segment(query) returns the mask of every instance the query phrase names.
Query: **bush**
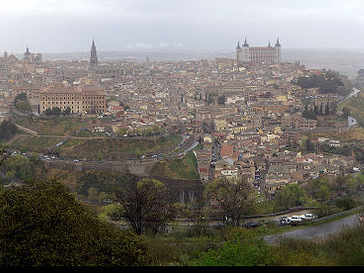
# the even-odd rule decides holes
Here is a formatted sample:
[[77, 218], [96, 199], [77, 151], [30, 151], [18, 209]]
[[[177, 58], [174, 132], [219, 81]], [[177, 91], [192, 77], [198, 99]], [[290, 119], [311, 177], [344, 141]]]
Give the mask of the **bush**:
[[15, 97], [14, 103], [15, 101], [15, 106], [17, 110], [24, 113], [28, 113], [32, 111], [30, 104], [25, 93], [22, 93], [18, 95]]
[[249, 266], [270, 265], [274, 263], [273, 257], [271, 252], [271, 248], [261, 239], [256, 238], [254, 239], [241, 239], [225, 242], [221, 248], [208, 250], [207, 252], [202, 253], [198, 259], [191, 261], [191, 265], [198, 266]]
[[56, 182], [40, 182], [21, 187], [14, 187], [0, 191], [0, 266], [52, 266], [61, 265], [66, 266], [105, 265], [140, 265], [147, 261], [147, 254], [140, 238], [133, 233], [120, 231], [110, 224], [102, 223], [87, 209], [77, 202], [72, 194], [62, 185]]
[[0, 125], [0, 140], [8, 140], [12, 138], [17, 132], [18, 130], [16, 126], [10, 121], [4, 120]]
[[335, 205], [339, 208], [344, 210], [348, 210], [356, 207], [357, 206], [357, 202], [351, 198], [350, 197], [346, 197], [344, 198], [336, 199], [335, 201]]

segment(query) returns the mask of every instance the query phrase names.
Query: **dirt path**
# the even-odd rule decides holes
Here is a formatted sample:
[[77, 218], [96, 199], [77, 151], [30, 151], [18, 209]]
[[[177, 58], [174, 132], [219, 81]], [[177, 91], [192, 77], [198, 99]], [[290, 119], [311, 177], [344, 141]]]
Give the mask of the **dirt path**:
[[22, 137], [26, 137], [27, 135], [18, 134], [16, 135], [7, 142], [6, 145], [10, 145], [18, 139]]
[[341, 219], [331, 222], [315, 226], [305, 227], [291, 231], [280, 234], [270, 235], [264, 237], [265, 241], [270, 244], [274, 244], [278, 242], [282, 238], [289, 238], [310, 240], [315, 239], [324, 239], [328, 236], [344, 229], [342, 228], [353, 226], [358, 224], [358, 217], [356, 213], [355, 215], [351, 215]]
[[15, 123], [16, 127], [17, 127], [25, 132], [30, 134], [34, 136], [37, 136], [38, 134], [37, 132], [32, 130], [28, 128], [26, 128], [22, 126]]

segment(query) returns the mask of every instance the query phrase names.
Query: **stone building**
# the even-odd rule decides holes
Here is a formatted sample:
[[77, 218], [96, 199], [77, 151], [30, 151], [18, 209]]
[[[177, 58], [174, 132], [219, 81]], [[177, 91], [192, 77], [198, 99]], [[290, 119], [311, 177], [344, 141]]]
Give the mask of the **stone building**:
[[44, 89], [40, 92], [40, 96], [39, 113], [42, 113], [48, 109], [52, 109], [56, 107], [60, 108], [63, 111], [70, 107], [71, 113], [92, 114], [100, 114], [106, 112], [106, 107], [105, 92], [102, 88], [94, 86], [90, 86], [68, 87], [61, 85], [54, 85]]
[[41, 64], [42, 62], [42, 54], [38, 53], [32, 53], [30, 52], [28, 47], [27, 46], [26, 51], [24, 54], [24, 58], [23, 59], [25, 63], [32, 64]]
[[243, 42], [241, 47], [239, 42], [237, 43], [236, 52], [236, 61], [238, 66], [250, 64], [252, 65], [263, 64], [279, 64], [281, 59], [281, 46], [278, 38], [274, 47], [273, 48], [269, 42], [267, 47], [250, 47], [245, 38], [244, 44]]

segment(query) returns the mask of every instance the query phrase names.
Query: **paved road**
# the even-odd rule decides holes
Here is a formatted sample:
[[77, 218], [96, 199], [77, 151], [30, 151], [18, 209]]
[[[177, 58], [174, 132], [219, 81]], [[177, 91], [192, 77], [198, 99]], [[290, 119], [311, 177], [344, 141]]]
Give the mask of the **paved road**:
[[344, 228], [358, 224], [358, 216], [355, 214], [332, 222], [326, 223], [320, 225], [308, 227], [291, 231], [280, 234], [270, 235], [264, 237], [265, 241], [270, 244], [274, 244], [278, 242], [280, 238], [286, 238], [303, 239], [307, 240], [318, 239], [325, 239], [330, 235], [336, 233], [340, 231]]
[[344, 102], [354, 96], [361, 92], [362, 91], [356, 88], [353, 88], [351, 93], [344, 98], [344, 99], [339, 102], [339, 104]]

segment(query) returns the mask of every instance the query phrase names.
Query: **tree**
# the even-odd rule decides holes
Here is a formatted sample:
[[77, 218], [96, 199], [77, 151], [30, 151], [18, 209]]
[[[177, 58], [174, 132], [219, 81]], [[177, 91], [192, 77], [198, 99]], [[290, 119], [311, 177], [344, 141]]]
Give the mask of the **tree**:
[[32, 183], [22, 187], [12, 187], [0, 191], [0, 266], [55, 266], [59, 265], [68, 266], [82, 266], [97, 265], [101, 266], [112, 265], [141, 265], [146, 255], [146, 251], [142, 244], [141, 238], [129, 232], [122, 231], [112, 225], [99, 221], [93, 213], [81, 205], [69, 191], [61, 184], [54, 181]]
[[71, 108], [68, 106], [63, 112], [64, 115], [70, 115], [71, 113]]
[[304, 150], [307, 152], [313, 152], [315, 151], [315, 147], [311, 140], [309, 138], [307, 139], [306, 139], [304, 147]]
[[204, 192], [204, 196], [210, 203], [210, 205], [215, 202], [217, 205], [217, 212], [222, 219], [226, 218], [230, 221], [232, 225], [239, 226], [243, 215], [246, 215], [254, 212], [256, 207], [254, 190], [252, 186], [245, 177], [240, 177], [242, 178], [230, 179], [224, 178], [218, 179], [213, 182], [208, 184]]
[[15, 97], [14, 104], [15, 102], [15, 107], [21, 112], [27, 113], [32, 111], [30, 104], [25, 93], [21, 93]]
[[98, 190], [96, 188], [92, 187], [91, 186], [88, 190], [88, 198], [90, 201], [94, 201], [94, 202], [98, 201]]
[[0, 172], [6, 173], [6, 177], [9, 183], [13, 180], [20, 180], [24, 182], [29, 182], [34, 179], [37, 174], [37, 168], [41, 169], [42, 165], [41, 161], [34, 160], [33, 158], [29, 159], [21, 155], [15, 155], [17, 156], [12, 156], [6, 159], [0, 167]]
[[171, 200], [169, 191], [164, 184], [156, 179], [145, 178], [136, 182], [132, 182], [125, 186], [125, 190], [116, 192], [117, 199], [124, 209], [122, 216], [131, 226], [136, 233], [140, 235], [147, 231], [154, 233], [162, 231], [166, 228], [167, 223], [175, 217], [175, 212], [172, 200]]
[[18, 130], [15, 124], [10, 121], [6, 120], [4, 120], [0, 125], [0, 140], [8, 140], [12, 138], [18, 131]]
[[305, 193], [303, 189], [296, 184], [289, 184], [282, 189], [277, 192], [274, 199], [274, 206], [276, 211], [288, 209], [292, 207], [301, 206], [304, 204], [305, 198]]
[[60, 108], [59, 107], [55, 107], [51, 109], [49, 108], [47, 108], [44, 113], [47, 115], [54, 115], [59, 116], [62, 112]]
[[318, 190], [317, 194], [317, 198], [322, 201], [327, 201], [329, 199], [330, 195], [330, 190], [327, 184], [321, 184]]
[[4, 162], [10, 157], [10, 153], [6, 148], [6, 146], [0, 144], [0, 167], [2, 167]]
[[27, 98], [26, 92], [25, 94], [24, 92], [19, 94], [15, 97], [15, 102], [21, 100], [26, 100]]
[[98, 202], [99, 204], [103, 204], [104, 200], [108, 198], [108, 195], [104, 192], [100, 192], [98, 195]]
[[307, 110], [305, 110], [302, 112], [302, 116], [307, 119], [317, 120], [317, 116], [315, 112]]

